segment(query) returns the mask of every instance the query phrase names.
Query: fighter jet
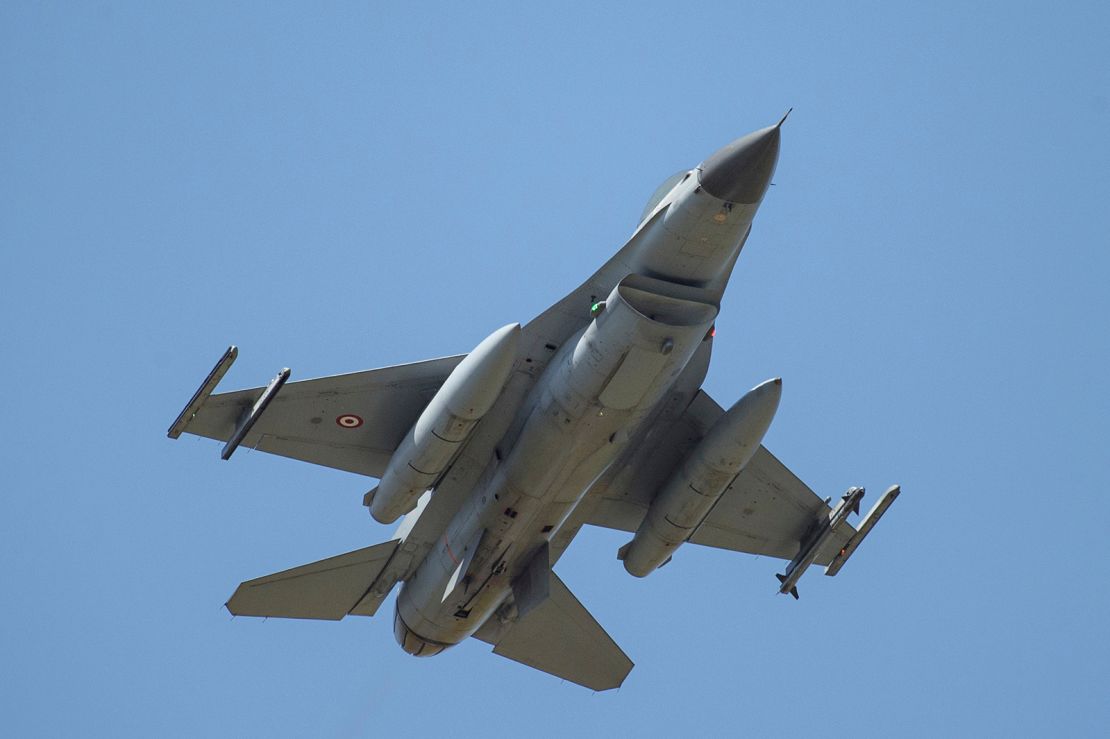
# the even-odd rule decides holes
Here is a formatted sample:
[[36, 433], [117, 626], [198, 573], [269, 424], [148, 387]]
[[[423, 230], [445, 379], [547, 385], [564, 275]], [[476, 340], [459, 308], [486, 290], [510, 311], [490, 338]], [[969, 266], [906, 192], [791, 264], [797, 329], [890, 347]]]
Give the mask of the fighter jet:
[[700, 388], [707, 373], [721, 299], [777, 166], [782, 121], [733, 141], [695, 167], [671, 176], [653, 193], [630, 240], [583, 284], [528, 323], [499, 327], [468, 354], [296, 382], [285, 368], [266, 387], [212, 394], [238, 354], [230, 346], [167, 432], [172, 439], [188, 433], [224, 441], [224, 461], [242, 446], [379, 479], [362, 501], [380, 524], [402, 523], [386, 542], [244, 582], [226, 604], [235, 615], [336, 620], [348, 615], [373, 616], [394, 587], [399, 586], [394, 615], [395, 638], [407, 653], [430, 657], [470, 637], [492, 644], [494, 653], [592, 689], [620, 687], [634, 664], [551, 569], [585, 524], [632, 533], [617, 554], [627, 572], [641, 578], [668, 563], [684, 542], [788, 560], [778, 591], [797, 597], [797, 581], [812, 563], [835, 575], [899, 493], [897, 485], [887, 490], [857, 530], [846, 519], [859, 509], [863, 488], [851, 488], [833, 509], [760, 444], [779, 405], [782, 385], [778, 377], [755, 386], [726, 411]]

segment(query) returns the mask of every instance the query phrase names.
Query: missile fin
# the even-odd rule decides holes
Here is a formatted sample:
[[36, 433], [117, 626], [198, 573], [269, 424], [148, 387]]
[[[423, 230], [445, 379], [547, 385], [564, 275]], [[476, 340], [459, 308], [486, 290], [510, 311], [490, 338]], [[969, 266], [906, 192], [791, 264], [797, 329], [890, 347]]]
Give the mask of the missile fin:
[[[780, 588], [780, 593], [790, 592], [788, 593], [793, 596], [795, 600], [799, 600], [798, 590], [796, 585], [791, 587], [789, 591], [782, 591]], [[780, 583], [785, 583], [787, 579], [786, 575], [776, 573], [776, 577]]]

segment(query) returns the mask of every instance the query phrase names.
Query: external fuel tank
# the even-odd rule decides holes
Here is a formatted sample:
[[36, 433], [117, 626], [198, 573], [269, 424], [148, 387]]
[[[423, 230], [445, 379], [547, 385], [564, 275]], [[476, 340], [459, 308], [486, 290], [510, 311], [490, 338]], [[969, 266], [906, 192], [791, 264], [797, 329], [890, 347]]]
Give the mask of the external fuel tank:
[[620, 550], [626, 571], [638, 577], [644, 577], [666, 562], [683, 542], [687, 540], [708, 514], [716, 502], [756, 452], [777, 410], [781, 394], [781, 379], [775, 378], [758, 385], [747, 393], [718, 420], [699, 444], [695, 446], [657, 494], [632, 541]]

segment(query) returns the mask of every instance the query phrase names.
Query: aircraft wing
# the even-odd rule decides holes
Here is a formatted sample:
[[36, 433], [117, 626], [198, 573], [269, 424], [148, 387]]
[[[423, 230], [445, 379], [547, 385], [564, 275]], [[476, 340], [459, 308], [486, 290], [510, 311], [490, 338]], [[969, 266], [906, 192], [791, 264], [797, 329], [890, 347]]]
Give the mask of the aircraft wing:
[[[244, 447], [373, 477], [383, 474], [391, 456], [439, 387], [465, 354], [413, 363], [283, 384], [241, 442]], [[169, 432], [172, 438], [183, 432], [228, 442], [246, 412], [260, 400], [267, 389], [263, 387], [205, 396], [212, 388], [212, 374]]]
[[[789, 560], [796, 555], [813, 522], [832, 511], [825, 502], [763, 446], [725, 492], [689, 541], [696, 544]], [[683, 414], [671, 423], [657, 424], [663, 432], [655, 436], [649, 435], [615, 477], [602, 479], [588, 495], [587, 523], [632, 532], [636, 531], [656, 493], [676, 466], [725, 411], [703, 391], [699, 391]], [[845, 522], [832, 534], [815, 559], [815, 564], [828, 565], [856, 531]]]

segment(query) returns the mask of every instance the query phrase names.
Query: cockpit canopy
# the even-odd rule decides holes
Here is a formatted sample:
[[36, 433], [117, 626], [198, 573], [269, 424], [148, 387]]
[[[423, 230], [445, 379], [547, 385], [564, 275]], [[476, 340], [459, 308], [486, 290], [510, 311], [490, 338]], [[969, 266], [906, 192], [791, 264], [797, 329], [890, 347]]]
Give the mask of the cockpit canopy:
[[682, 170], [668, 177], [654, 192], [647, 202], [641, 216], [640, 223], [642, 223], [654, 210], [658, 205], [686, 176], [690, 174], [691, 170]]

